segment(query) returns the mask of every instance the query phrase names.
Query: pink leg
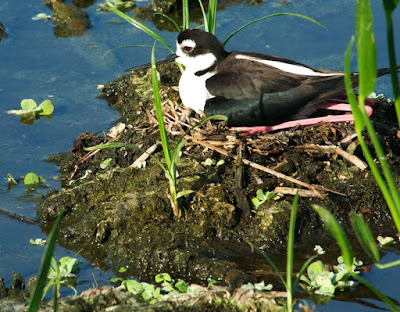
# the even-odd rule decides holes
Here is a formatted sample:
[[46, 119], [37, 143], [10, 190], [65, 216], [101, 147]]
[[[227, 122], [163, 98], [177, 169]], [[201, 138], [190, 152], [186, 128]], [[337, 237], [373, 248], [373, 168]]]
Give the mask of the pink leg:
[[[341, 122], [352, 121], [354, 120], [353, 115], [349, 114], [342, 115], [333, 115], [321, 117], [302, 119], [291, 121], [285, 122], [277, 125], [271, 126], [245, 127], [234, 127], [230, 129], [232, 130], [241, 132], [245, 132], [238, 135], [242, 136], [246, 136], [258, 133], [266, 133], [274, 131], [279, 130], [290, 128], [298, 125], [302, 125], [302, 126], [315, 124], [321, 122]], [[351, 111], [350, 105], [345, 101], [338, 101], [329, 101], [321, 104], [317, 104], [318, 109], [334, 110], [339, 111]], [[368, 98], [365, 102], [366, 105], [365, 108], [368, 115], [370, 117], [373, 111], [372, 106], [374, 102], [373, 99]]]

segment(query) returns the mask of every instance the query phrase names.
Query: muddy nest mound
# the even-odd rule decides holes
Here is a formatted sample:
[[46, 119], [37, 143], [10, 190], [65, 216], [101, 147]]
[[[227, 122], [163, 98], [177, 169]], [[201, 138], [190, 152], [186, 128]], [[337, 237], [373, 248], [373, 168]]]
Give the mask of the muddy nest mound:
[[[173, 216], [168, 195], [168, 182], [161, 168], [151, 158], [136, 160], [145, 153], [138, 149], [116, 148], [87, 152], [83, 148], [108, 142], [123, 142], [133, 144], [161, 159], [163, 154], [159, 141], [159, 133], [155, 116], [150, 74], [146, 69], [123, 77], [102, 88], [101, 95], [121, 113], [120, 123], [105, 134], [84, 133], [80, 135], [61, 165], [62, 190], [48, 198], [38, 211], [44, 229], [47, 233], [61, 208], [67, 211], [59, 234], [59, 244], [76, 251], [102, 268], [114, 270], [115, 274], [123, 277], [134, 276], [145, 281], [152, 281], [155, 274], [165, 272], [189, 282], [203, 282], [210, 278], [233, 286], [271, 276], [269, 267], [253, 249], [226, 229], [239, 233], [283, 263], [290, 209], [295, 189], [302, 189], [296, 228], [296, 247], [303, 252], [296, 257], [301, 262], [310, 254], [316, 243], [328, 248], [333, 242], [311, 206], [316, 204], [326, 207], [332, 211], [344, 226], [349, 225], [348, 214], [352, 210], [361, 213], [375, 231], [383, 234], [391, 232], [393, 224], [385, 202], [368, 168], [364, 167], [363, 156], [351, 123], [333, 124], [320, 124], [273, 133], [242, 137], [230, 130], [222, 123], [206, 123], [192, 131], [183, 148], [178, 167], [178, 190], [192, 190], [190, 194], [181, 198], [182, 215], [179, 219]], [[159, 67], [164, 114], [170, 141], [172, 147], [183, 132], [202, 117], [181, 108], [176, 87], [180, 75], [174, 65]], [[394, 174], [398, 178], [400, 165], [399, 135], [392, 104], [382, 98], [377, 98], [373, 121]], [[250, 203], [260, 188], [263, 192], [275, 191], [277, 197], [263, 203], [255, 210]], [[124, 273], [117, 273], [121, 265], [129, 269]], [[112, 159], [104, 170], [103, 161]], [[332, 256], [340, 255], [337, 249]]]

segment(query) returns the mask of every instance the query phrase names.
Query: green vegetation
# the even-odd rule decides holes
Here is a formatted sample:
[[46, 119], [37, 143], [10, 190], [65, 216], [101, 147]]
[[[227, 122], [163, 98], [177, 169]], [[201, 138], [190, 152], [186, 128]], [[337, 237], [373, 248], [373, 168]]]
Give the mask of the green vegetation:
[[21, 101], [21, 109], [15, 110], [11, 110], [7, 111], [8, 114], [21, 115], [21, 122], [28, 124], [33, 124], [34, 120], [38, 118], [38, 116], [48, 117], [47, 118], [51, 117], [54, 110], [54, 106], [50, 100], [45, 100], [38, 106], [36, 102], [32, 99], [25, 99]]
[[265, 194], [263, 190], [259, 189], [258, 189], [256, 193], [256, 197], [252, 198], [251, 201], [253, 209], [256, 210], [260, 207], [259, 206], [263, 204], [264, 202], [277, 198], [277, 195], [273, 192], [269, 192], [268, 190]]
[[127, 290], [135, 295], [139, 295], [146, 301], [154, 302], [158, 300], [164, 300], [172, 296], [178, 296], [183, 293], [187, 293], [189, 290], [189, 285], [179, 278], [176, 282], [168, 273], [162, 273], [155, 276], [155, 282], [159, 286], [143, 282], [139, 282], [135, 280], [123, 280], [121, 285]]
[[38, 188], [39, 186], [40, 185], [47, 181], [46, 179], [41, 176], [40, 177], [36, 174], [32, 172], [28, 173], [27, 173], [24, 178], [24, 184], [26, 189], [29, 190], [34, 190]]
[[[177, 191], [177, 166], [179, 159], [181, 150], [185, 142], [184, 138], [196, 127], [209, 120], [221, 120], [226, 121], [227, 117], [220, 115], [214, 115], [203, 119], [187, 130], [178, 140], [172, 150], [171, 150], [164, 122], [164, 117], [162, 112], [161, 101], [159, 90], [159, 84], [156, 70], [154, 54], [154, 45], [153, 48], [151, 57], [152, 71], [152, 81], [155, 105], [156, 109], [156, 114], [159, 127], [162, 146], [163, 150], [165, 165], [162, 163], [155, 157], [151, 155], [150, 156], [160, 167], [164, 172], [166, 177], [169, 182], [169, 192], [168, 196], [170, 200], [173, 213], [175, 217], [181, 217], [181, 210], [178, 201], [180, 197], [185, 196], [193, 192], [190, 190]], [[132, 144], [118, 143], [109, 143], [107, 144], [84, 148], [89, 151], [99, 149], [123, 147], [137, 149], [145, 151]]]
[[[345, 290], [355, 285], [353, 280], [348, 279], [351, 277], [346, 265], [343, 261], [343, 257], [339, 256], [337, 260], [339, 264], [334, 266], [333, 271], [327, 270], [321, 260], [316, 261], [310, 264], [307, 268], [307, 276], [302, 275], [301, 278], [300, 286], [310, 294], [313, 299], [313, 301], [319, 304], [322, 302], [325, 304], [334, 296], [336, 290]], [[356, 260], [354, 257], [351, 271], [356, 274], [360, 272], [355, 270], [363, 264], [362, 261]]]
[[[64, 210], [61, 210], [57, 218], [54, 223], [51, 231], [49, 237], [48, 243], [45, 249], [42, 259], [40, 270], [35, 288], [29, 301], [28, 312], [35, 312], [39, 310], [39, 306], [42, 299], [45, 287], [48, 280], [48, 275], [57, 239], [58, 231], [63, 217], [65, 212]], [[56, 288], [55, 286], [54, 298], [53, 310], [57, 312], [57, 297]]]
[[274, 270], [284, 286], [286, 290], [287, 294], [287, 298], [285, 307], [288, 312], [293, 311], [294, 303], [294, 295], [301, 278], [304, 273], [313, 260], [319, 256], [322, 253], [317, 249], [318, 254], [312, 256], [304, 263], [299, 272], [294, 280], [292, 280], [293, 270], [294, 248], [294, 242], [295, 224], [297, 212], [298, 202], [298, 194], [296, 193], [293, 204], [291, 208], [291, 213], [290, 218], [288, 240], [287, 247], [286, 280], [274, 262], [268, 257], [266, 253], [256, 246], [250, 241], [241, 235], [235, 232], [230, 230], [225, 230], [241, 238], [245, 241], [261, 254], [269, 264]]
[[33, 245], [38, 245], [42, 246], [46, 245], [47, 241], [43, 239], [39, 238], [35, 238], [37, 239], [30, 239], [30, 243]]
[[77, 292], [76, 290], [71, 284], [76, 278], [76, 273], [81, 267], [76, 258], [68, 257], [64, 257], [59, 260], [58, 265], [54, 257], [51, 258], [49, 273], [48, 271], [48, 281], [46, 286], [43, 292], [43, 298], [44, 298], [49, 288], [52, 286], [54, 287], [54, 294], [57, 294], [58, 298], [60, 295], [60, 288], [63, 286], [68, 287], [72, 289], [76, 296]]
[[[118, 10], [114, 0], [107, 0], [106, 2], [111, 11], [134, 26], [143, 31], [164, 45], [169, 50], [174, 54], [174, 51], [163, 38], [142, 23], [135, 19]], [[212, 0], [208, 1], [208, 10], [207, 15], [201, 1], [199, 0], [199, 4], [203, 14], [204, 26], [205, 31], [215, 34], [217, 19], [217, 0]], [[247, 27], [255, 23], [271, 17], [287, 15], [305, 19], [325, 28], [325, 27], [315, 20], [309, 17], [300, 14], [292, 13], [277, 13], [275, 14], [267, 15], [247, 23], [236, 30], [227, 37], [223, 42], [224, 45], [237, 33]], [[182, 27], [179, 27], [176, 21], [175, 21], [166, 15], [161, 13], [155, 13], [162, 16], [168, 20], [174, 25], [178, 32], [189, 28], [189, 7], [188, 0], [182, 0], [182, 10], [183, 14], [182, 19]], [[183, 71], [182, 67], [179, 68]]]
[[[356, 15], [356, 38], [352, 37], [345, 54], [345, 79], [347, 95], [352, 109], [356, 133], [367, 162], [385, 199], [398, 231], [400, 232], [400, 195], [396, 181], [392, 174], [383, 149], [376, 134], [372, 123], [365, 110], [365, 99], [374, 89], [377, 76], [377, 65], [375, 43], [372, 20], [372, 12], [369, 0], [361, 0], [357, 2]], [[314, 208], [323, 220], [326, 226], [340, 246], [344, 261], [351, 276], [361, 282], [371, 290], [394, 311], [400, 311], [396, 305], [370, 283], [350, 270], [353, 264], [353, 254], [351, 245], [342, 227], [331, 213], [324, 208], [316, 206]], [[351, 225], [362, 247], [370, 259], [377, 267], [382, 269], [400, 265], [400, 260], [385, 264], [380, 264], [380, 255], [378, 246], [371, 231], [361, 215], [351, 212], [350, 217]], [[395, 106], [400, 126], [400, 95], [397, 64], [393, 37], [392, 14], [400, 0], [383, 1], [386, 14], [388, 47], [393, 89], [395, 98]], [[355, 40], [356, 42], [359, 71], [359, 94], [357, 100], [352, 87], [350, 69], [350, 53]], [[381, 168], [378, 167], [372, 154], [368, 147], [362, 134], [364, 127], [368, 131], [376, 156]]]
[[256, 283], [250, 283], [250, 282], [241, 286], [241, 289], [246, 290], [251, 290], [264, 291], [268, 291], [272, 290], [273, 286], [272, 284], [265, 285], [265, 283], [263, 280], [262, 282]]

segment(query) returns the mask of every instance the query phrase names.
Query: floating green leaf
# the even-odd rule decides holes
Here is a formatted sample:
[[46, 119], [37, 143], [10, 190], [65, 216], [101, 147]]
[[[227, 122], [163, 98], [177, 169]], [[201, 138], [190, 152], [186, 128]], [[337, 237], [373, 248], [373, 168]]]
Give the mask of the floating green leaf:
[[26, 175], [24, 179], [24, 183], [26, 188], [37, 188], [38, 185], [40, 180], [39, 181], [39, 177], [34, 173], [31, 172], [27, 174]]
[[51, 101], [49, 100], [44, 100], [39, 106], [39, 108], [42, 110], [39, 113], [39, 115], [44, 115], [42, 116], [51, 115], [53, 113], [54, 109], [54, 107]]

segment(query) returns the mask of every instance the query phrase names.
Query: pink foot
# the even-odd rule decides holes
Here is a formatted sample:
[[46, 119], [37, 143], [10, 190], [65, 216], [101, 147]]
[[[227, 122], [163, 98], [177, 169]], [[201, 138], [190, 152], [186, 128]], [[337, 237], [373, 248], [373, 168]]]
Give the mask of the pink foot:
[[[303, 126], [310, 125], [322, 122], [341, 122], [354, 121], [354, 118], [352, 114], [346, 114], [342, 115], [332, 115], [328, 116], [311, 118], [295, 120], [282, 123], [277, 125], [271, 126], [244, 127], [233, 127], [229, 129], [240, 132], [239, 136], [245, 136], [252, 135], [258, 133], [266, 133], [274, 131], [279, 130], [290, 128], [299, 125]], [[316, 105], [316, 108], [321, 109], [341, 111], [351, 111], [350, 105], [345, 101], [340, 100], [336, 101], [331, 100], [324, 103]], [[372, 107], [370, 107], [374, 105], [374, 100], [369, 98], [365, 99], [365, 108], [368, 115], [370, 117], [373, 111]]]

